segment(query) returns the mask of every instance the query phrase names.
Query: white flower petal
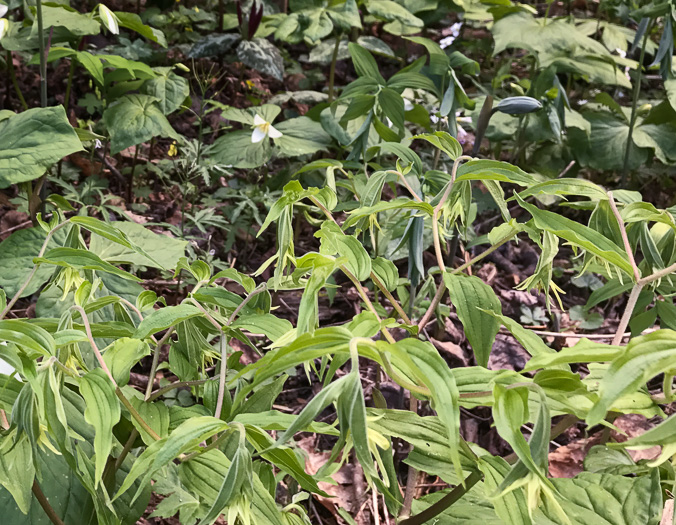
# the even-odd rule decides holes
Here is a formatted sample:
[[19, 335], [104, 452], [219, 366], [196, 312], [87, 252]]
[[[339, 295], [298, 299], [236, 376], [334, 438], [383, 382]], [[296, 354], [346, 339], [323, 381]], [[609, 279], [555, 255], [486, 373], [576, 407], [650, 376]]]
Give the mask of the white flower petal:
[[8, 30], [9, 26], [9, 22], [7, 19], [1, 18], [0, 19], [0, 39], [4, 37]]
[[119, 26], [117, 18], [115, 14], [106, 6], [102, 4], [99, 4], [99, 15], [104, 26], [113, 34], [119, 34]]
[[403, 98], [404, 102], [404, 110], [407, 111], [411, 111], [414, 107], [413, 103], [408, 99], [407, 98]]
[[3, 4], [0, 4], [0, 17], [4, 17], [4, 16], [8, 11], [8, 6]]
[[253, 122], [255, 126], [260, 126], [265, 124], [266, 122], [260, 115], [256, 114], [254, 117], [254, 118]]
[[258, 143], [264, 140], [267, 135], [267, 133], [263, 130], [261, 126], [258, 126], [253, 129], [252, 136], [252, 143]]
[[281, 137], [282, 135], [283, 134], [271, 125], [269, 125], [268, 132], [268, 134], [271, 138], [276, 139]]

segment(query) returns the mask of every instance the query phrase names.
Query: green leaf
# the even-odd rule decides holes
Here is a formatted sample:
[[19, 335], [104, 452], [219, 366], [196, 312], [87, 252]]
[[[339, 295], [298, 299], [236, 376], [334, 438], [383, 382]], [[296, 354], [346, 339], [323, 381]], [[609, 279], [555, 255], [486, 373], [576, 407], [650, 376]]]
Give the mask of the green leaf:
[[120, 406], [112, 383], [103, 370], [98, 368], [89, 372], [80, 379], [80, 392], [86, 403], [86, 409], [84, 413], [85, 420], [95, 428], [94, 442], [95, 458], [95, 488], [100, 481], [110, 453], [112, 449], [113, 428], [119, 420], [121, 415]]
[[242, 315], [234, 322], [229, 326], [232, 328], [238, 328], [253, 334], [260, 334], [264, 335], [274, 342], [294, 328], [288, 320], [279, 318], [269, 313], [267, 314], [258, 314]]
[[0, 189], [6, 188], [13, 184], [33, 180], [43, 175], [50, 166], [66, 156], [83, 149], [81, 143], [69, 122], [62, 106], [45, 108], [34, 108], [0, 121], [0, 136], [4, 138], [0, 143]]
[[153, 469], [159, 468], [183, 453], [189, 451], [198, 446], [201, 442], [218, 433], [229, 428], [228, 424], [211, 416], [203, 416], [201, 417], [193, 417], [185, 421], [174, 430], [171, 433], [155, 456], [153, 463]]
[[273, 77], [280, 81], [283, 81], [284, 71], [284, 66], [283, 59], [278, 49], [274, 44], [267, 40], [262, 38], [255, 38], [251, 40], [242, 40], [238, 46], [236, 53], [238, 59], [246, 65], [260, 72]]
[[96, 270], [112, 274], [122, 278], [122, 279], [140, 282], [142, 279], [130, 274], [103, 260], [95, 254], [87, 250], [72, 248], [62, 247], [49, 250], [43, 257], [34, 260], [41, 264], [50, 264], [67, 268], [73, 268], [81, 270]]
[[188, 304], [179, 304], [181, 305], [165, 307], [154, 311], [149, 315], [145, 317], [136, 330], [133, 337], [136, 339], [144, 339], [160, 331], [164, 330], [188, 319], [202, 315], [202, 312], [195, 306]]
[[386, 117], [390, 119], [392, 123], [400, 132], [404, 130], [404, 120], [405, 106], [404, 101], [400, 94], [389, 88], [383, 87], [378, 94], [378, 102]]
[[[141, 417], [160, 438], [168, 437], [170, 420], [169, 409], [163, 401], [151, 402], [146, 402], [137, 397], [128, 396], [129, 400]], [[156, 442], [156, 439], [146, 432], [136, 420], [137, 419], [131, 418], [132, 423], [139, 433], [145, 444], [149, 446]]]
[[174, 138], [178, 137], [158, 105], [158, 99], [149, 95], [131, 94], [122, 97], [106, 109], [103, 114], [103, 119], [111, 137], [111, 153], [116, 154], [127, 148], [146, 142], [155, 137], [161, 136]]
[[135, 32], [149, 40], [158, 44], [165, 48], [168, 46], [164, 35], [161, 31], [144, 24], [141, 19], [137, 14], [123, 11], [117, 11], [114, 13], [117, 18], [120, 26]]
[[635, 391], [653, 377], [665, 371], [674, 369], [676, 353], [676, 332], [663, 329], [631, 340], [623, 351], [612, 361], [601, 382], [598, 392], [599, 399], [590, 411], [587, 418], [587, 425], [592, 426], [601, 422], [616, 401], [624, 395]]
[[[113, 240], [102, 231], [93, 231], [90, 241], [89, 249], [105, 261], [115, 264], [133, 264], [139, 266], [145, 266], [164, 269], [175, 269], [180, 258], [185, 256], [185, 250], [188, 242], [165, 235], [157, 234], [142, 225], [132, 222], [119, 222], [115, 223], [114, 228], [122, 234], [122, 238], [127, 240], [128, 246], [124, 242], [114, 241], [118, 244], [112, 244], [105, 239]], [[83, 218], [72, 218], [73, 222], [82, 223]], [[88, 228], [92, 225], [82, 224]]]
[[56, 346], [53, 338], [51, 334], [42, 328], [22, 320], [0, 320], [0, 341], [4, 341], [13, 343], [27, 351], [32, 351], [41, 356], [48, 357], [56, 354]]
[[128, 383], [131, 369], [141, 358], [150, 354], [150, 347], [146, 342], [138, 339], [126, 338], [122, 338], [116, 340], [104, 353], [103, 357], [118, 386], [122, 387]]
[[487, 366], [493, 342], [498, 331], [500, 323], [496, 318], [486, 313], [482, 309], [501, 312], [501, 304], [492, 289], [477, 277], [445, 273], [443, 276], [444, 282], [449, 290], [449, 296], [463, 325], [466, 336], [474, 352], [477, 363], [481, 366]]
[[418, 135], [411, 137], [411, 140], [420, 139], [425, 140], [435, 146], [442, 151], [452, 160], [454, 160], [462, 154], [462, 147], [458, 141], [452, 136], [448, 132], [438, 131], [437, 132]]
[[269, 140], [267, 139], [257, 143], [252, 143], [252, 131], [239, 130], [227, 133], [217, 139], [212, 146], [211, 155], [213, 159], [222, 164], [238, 168], [255, 168], [263, 165], [270, 160], [273, 151]]
[[641, 524], [658, 525], [663, 508], [662, 493], [657, 469], [653, 469], [651, 475], [635, 477], [630, 477], [608, 474], [599, 474], [584, 472], [571, 479], [552, 479], [553, 484], [560, 496], [556, 498], [568, 520], [564, 521], [557, 510], [546, 499], [536, 514], [544, 514], [549, 523], [580, 525], [636, 525]]
[[[42, 7], [43, 28], [46, 30], [52, 27], [64, 27], [71, 33], [76, 36], [97, 35], [101, 30], [100, 24], [91, 17], [80, 13], [69, 7], [61, 6], [55, 7], [46, 5]], [[37, 33], [37, 25], [35, 22], [32, 27], [33, 32]]]
[[361, 77], [365, 76], [374, 80], [383, 86], [386, 82], [380, 73], [376, 62], [372, 55], [368, 51], [358, 44], [351, 42], [349, 42], [348, 47], [357, 74]]
[[367, 7], [370, 14], [389, 21], [399, 22], [403, 25], [417, 28], [421, 28], [425, 25], [422, 20], [414, 15], [404, 7], [398, 3], [390, 0], [368, 0]]
[[[41, 227], [35, 227], [16, 231], [0, 243], [0, 259], [2, 263], [3, 270], [0, 274], [0, 285], [4, 290], [7, 296], [12, 297], [17, 293], [20, 287], [27, 279], [34, 266], [34, 260], [43, 245], [47, 235]], [[54, 272], [53, 268], [46, 266], [40, 266], [26, 288], [22, 293], [21, 297], [29, 296], [35, 293], [50, 277]], [[47, 247], [49, 249], [59, 246], [66, 240], [66, 228], [62, 228], [53, 235]]]
[[207, 525], [212, 525], [228, 505], [241, 493], [249, 495], [253, 492], [253, 480], [252, 461], [251, 456], [244, 442], [241, 442], [239, 447], [236, 449], [226, 475], [223, 480], [220, 490], [211, 507], [201, 522]]
[[399, 283], [399, 272], [396, 266], [391, 260], [381, 257], [371, 260], [372, 271], [389, 292], [395, 290]]
[[158, 67], [153, 69], [158, 75], [156, 78], [146, 81], [143, 86], [142, 92], [159, 100], [158, 104], [164, 115], [168, 115], [179, 109], [189, 95], [189, 84], [186, 79], [176, 74], [171, 67]]
[[517, 195], [516, 198], [520, 205], [532, 214], [536, 227], [550, 232], [616, 266], [628, 274], [633, 276], [633, 270], [625, 251], [611, 240], [589, 227], [555, 213], [540, 209], [533, 205], [527, 203]]
[[0, 455], [0, 484], [10, 492], [19, 508], [24, 514], [28, 514], [31, 506], [32, 492], [31, 490], [35, 476], [35, 469], [30, 441], [23, 435], [8, 451], [3, 451]]
[[366, 280], [369, 276], [371, 272], [371, 259], [362, 244], [357, 238], [343, 233], [337, 225], [327, 220], [322, 226], [322, 229], [315, 235], [321, 239], [321, 245], [320, 252], [327, 255], [336, 255], [347, 258], [345, 265], [350, 272], [360, 281]]
[[320, 123], [314, 121], [307, 117], [297, 117], [299, 118], [290, 119], [275, 126], [277, 130], [281, 132], [282, 136], [274, 140], [275, 145], [279, 148], [279, 155], [286, 157], [290, 157], [313, 154], [321, 150], [326, 150], [331, 146], [332, 142], [331, 137], [325, 132]]
[[77, 60], [89, 73], [99, 86], [103, 86], [105, 81], [104, 78], [104, 70], [100, 59], [87, 51], [77, 52]]

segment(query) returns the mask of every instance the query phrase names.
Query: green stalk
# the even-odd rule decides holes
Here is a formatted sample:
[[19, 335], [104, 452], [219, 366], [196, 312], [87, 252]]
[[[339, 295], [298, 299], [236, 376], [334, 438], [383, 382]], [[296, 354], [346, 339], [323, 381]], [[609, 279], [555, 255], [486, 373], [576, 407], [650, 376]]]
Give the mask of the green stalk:
[[633, 93], [631, 115], [630, 117], [629, 130], [625, 149], [625, 153], [621, 178], [621, 187], [625, 188], [628, 171], [629, 158], [631, 149], [633, 132], [637, 117], [637, 107], [640, 93], [642, 78], [643, 63], [645, 55], [646, 47], [650, 32], [652, 28], [652, 22], [646, 30], [643, 39]]
[[7, 50], [6, 58], [9, 76], [17, 96], [19, 99], [22, 106], [23, 110], [28, 110], [28, 105], [18, 84], [14, 67], [13, 62], [12, 52]]
[[40, 95], [41, 107], [47, 107], [47, 81], [46, 60], [45, 49], [44, 32], [42, 8], [42, 0], [36, 0], [36, 15], [38, 26], [38, 36], [40, 60]]
[[342, 38], [342, 33], [336, 36], [336, 43], [335, 43], [330, 66], [329, 78], [328, 93], [328, 101], [329, 105], [333, 100], [334, 96], [335, 72], [339, 49]]

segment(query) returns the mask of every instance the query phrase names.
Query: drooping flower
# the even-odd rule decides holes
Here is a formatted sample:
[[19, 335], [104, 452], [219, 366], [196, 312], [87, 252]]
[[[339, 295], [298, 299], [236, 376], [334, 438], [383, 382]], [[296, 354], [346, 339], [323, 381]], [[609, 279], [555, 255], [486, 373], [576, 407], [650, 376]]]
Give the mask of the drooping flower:
[[282, 133], [272, 126], [272, 124], [261, 117], [260, 115], [256, 114], [253, 121], [252, 143], [258, 143], [264, 140], [268, 136], [274, 139], [282, 137]]
[[111, 33], [116, 35], [119, 34], [119, 25], [117, 16], [107, 7], [103, 4], [99, 4], [98, 8], [100, 17], [103, 24]]

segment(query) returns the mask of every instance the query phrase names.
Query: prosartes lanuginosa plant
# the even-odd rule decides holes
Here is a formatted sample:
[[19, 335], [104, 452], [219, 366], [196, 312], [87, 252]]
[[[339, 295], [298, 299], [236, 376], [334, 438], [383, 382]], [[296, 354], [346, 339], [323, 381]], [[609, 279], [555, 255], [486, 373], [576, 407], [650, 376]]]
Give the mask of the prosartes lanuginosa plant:
[[0, 114], [0, 523], [11, 525], [225, 524], [230, 525], [664, 525], [674, 522], [673, 495], [676, 478], [676, 393], [676, 214], [672, 168], [676, 158], [676, 82], [672, 66], [674, 7], [671, 3], [573, 2], [538, 5], [467, 0], [312, 0], [227, 2], [53, 2], [9, 0], [0, 4], [1, 87]]

